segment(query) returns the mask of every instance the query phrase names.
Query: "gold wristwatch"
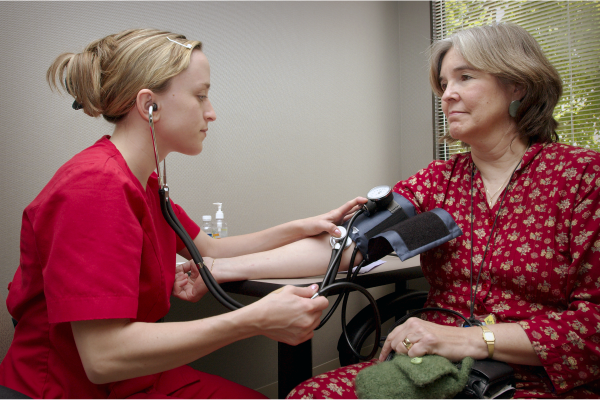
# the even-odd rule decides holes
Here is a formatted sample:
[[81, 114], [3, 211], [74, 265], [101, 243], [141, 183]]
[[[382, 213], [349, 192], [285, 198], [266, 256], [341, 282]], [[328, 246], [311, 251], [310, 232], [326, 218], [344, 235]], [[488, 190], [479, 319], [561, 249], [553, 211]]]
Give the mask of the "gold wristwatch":
[[483, 325], [479, 326], [482, 330], [483, 339], [486, 343], [488, 347], [488, 358], [492, 358], [493, 357], [495, 342], [495, 335], [490, 329]]

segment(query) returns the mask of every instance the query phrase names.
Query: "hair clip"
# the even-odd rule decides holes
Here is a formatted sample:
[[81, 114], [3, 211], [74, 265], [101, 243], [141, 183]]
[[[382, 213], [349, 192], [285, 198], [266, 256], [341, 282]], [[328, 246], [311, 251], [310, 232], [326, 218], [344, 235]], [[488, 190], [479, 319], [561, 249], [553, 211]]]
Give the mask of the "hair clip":
[[172, 42], [187, 48], [190, 49], [192, 48], [192, 45], [190, 44], [184, 44], [176, 41], [168, 37], [167, 38], [168, 40]]
[[84, 105], [80, 103], [76, 100], [75, 99], [72, 105], [72, 108], [75, 110], [79, 110], [85, 108], [82, 106]]

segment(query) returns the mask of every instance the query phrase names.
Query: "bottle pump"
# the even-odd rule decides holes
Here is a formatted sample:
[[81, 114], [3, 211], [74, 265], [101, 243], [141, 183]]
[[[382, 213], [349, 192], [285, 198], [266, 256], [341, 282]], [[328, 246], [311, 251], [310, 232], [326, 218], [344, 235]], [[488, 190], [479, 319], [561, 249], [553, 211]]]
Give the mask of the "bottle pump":
[[226, 221], [225, 223], [224, 218], [224, 214], [222, 210], [222, 203], [214, 203], [212, 204], [219, 206], [215, 216], [216, 221], [213, 230], [213, 238], [218, 238], [216, 239], [227, 237], [228, 233]]

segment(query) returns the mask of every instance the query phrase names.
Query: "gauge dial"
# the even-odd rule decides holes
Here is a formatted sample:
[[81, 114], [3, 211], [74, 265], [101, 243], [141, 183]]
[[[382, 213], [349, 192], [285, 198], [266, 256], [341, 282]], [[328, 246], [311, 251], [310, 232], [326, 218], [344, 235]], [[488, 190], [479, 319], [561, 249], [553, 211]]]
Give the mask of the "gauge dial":
[[385, 197], [390, 194], [391, 190], [392, 190], [390, 186], [384, 185], [379, 186], [375, 187], [368, 192], [367, 197], [368, 199], [376, 202], [377, 201], [384, 198]]

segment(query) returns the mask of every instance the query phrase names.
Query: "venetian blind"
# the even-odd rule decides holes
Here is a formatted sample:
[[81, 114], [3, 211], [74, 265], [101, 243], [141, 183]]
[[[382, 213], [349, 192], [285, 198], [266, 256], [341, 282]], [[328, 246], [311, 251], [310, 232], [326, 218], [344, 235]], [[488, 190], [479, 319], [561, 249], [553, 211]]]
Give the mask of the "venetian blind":
[[[555, 109], [554, 116], [560, 124], [557, 132], [561, 142], [600, 151], [600, 1], [446, 1], [434, 0], [432, 4], [433, 40], [440, 40], [452, 34], [455, 30], [502, 21], [509, 21], [520, 25], [533, 35], [543, 49], [548, 58], [558, 71], [563, 81], [563, 95]], [[436, 159], [446, 159], [452, 154], [465, 151], [459, 143], [450, 144], [440, 141], [448, 125], [442, 112], [440, 99], [435, 95], [435, 119], [434, 123], [437, 147]]]

